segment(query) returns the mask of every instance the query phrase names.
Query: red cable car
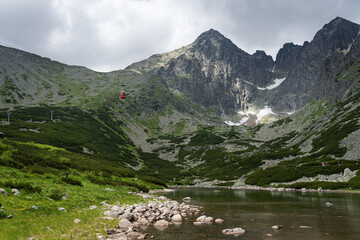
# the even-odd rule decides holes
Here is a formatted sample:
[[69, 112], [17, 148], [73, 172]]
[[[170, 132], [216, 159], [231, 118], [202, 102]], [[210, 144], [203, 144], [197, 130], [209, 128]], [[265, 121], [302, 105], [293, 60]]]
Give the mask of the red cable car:
[[125, 99], [125, 92], [123, 91], [120, 92], [120, 97], [121, 99]]

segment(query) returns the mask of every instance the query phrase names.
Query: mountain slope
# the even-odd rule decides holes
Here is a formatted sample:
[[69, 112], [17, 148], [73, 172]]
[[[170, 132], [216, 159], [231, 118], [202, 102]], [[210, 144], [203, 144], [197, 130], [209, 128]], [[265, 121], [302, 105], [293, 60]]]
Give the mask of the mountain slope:
[[[145, 175], [150, 175], [169, 180], [174, 178], [210, 182], [214, 184], [234, 185], [249, 184], [267, 186], [274, 184], [293, 184], [303, 177], [313, 178], [320, 174], [336, 176], [350, 170], [355, 182], [342, 186], [355, 187], [358, 181], [354, 175], [358, 169], [357, 162], [360, 156], [356, 143], [359, 138], [359, 78], [360, 54], [359, 25], [337, 17], [321, 29], [311, 42], [307, 42], [302, 46], [287, 43], [280, 49], [275, 62], [264, 51], [258, 51], [251, 55], [242, 50], [216, 30], [210, 30], [202, 34], [192, 43], [182, 48], [168, 53], [155, 55], [121, 70], [108, 73], [98, 73], [82, 67], [70, 66], [18, 50], [1, 47], [0, 64], [1, 130], [11, 140], [36, 142], [49, 144], [79, 153], [114, 162], [134, 169]], [[244, 123], [237, 126], [226, 126], [224, 119]], [[125, 100], [119, 99], [119, 90], [126, 90], [127, 96]], [[49, 120], [51, 110], [59, 118], [54, 121]], [[321, 168], [321, 162], [328, 162], [333, 167]], [[7, 123], [7, 111], [11, 111], [11, 124]], [[260, 118], [269, 122], [276, 121], [270, 124], [261, 124]], [[293, 114], [283, 112], [297, 110]], [[286, 174], [290, 168], [294, 174]], [[336, 165], [339, 161], [345, 164]]]

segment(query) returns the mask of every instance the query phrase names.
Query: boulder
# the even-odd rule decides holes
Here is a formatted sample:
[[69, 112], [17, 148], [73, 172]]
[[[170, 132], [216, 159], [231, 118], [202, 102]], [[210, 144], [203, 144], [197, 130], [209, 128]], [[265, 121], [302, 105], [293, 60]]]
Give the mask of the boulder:
[[143, 226], [147, 226], [150, 225], [149, 221], [148, 220], [144, 218], [139, 218], [141, 219], [137, 219], [139, 220], [137, 221], [139, 225]]
[[154, 224], [154, 227], [159, 228], [165, 228], [169, 226], [169, 222], [165, 220], [158, 220], [160, 221], [156, 221]]
[[18, 189], [12, 188], [14, 189], [11, 189], [13, 195], [20, 195], [20, 191]]
[[180, 214], [175, 214], [177, 215], [172, 216], [171, 221], [174, 222], [182, 222], [182, 218]]
[[88, 208], [91, 210], [93, 210], [97, 208], [97, 206], [93, 205]]
[[226, 229], [222, 230], [222, 233], [226, 235], [232, 235], [236, 236], [243, 235], [245, 232], [245, 230], [241, 228], [234, 228], [232, 229]]
[[119, 227], [125, 229], [132, 227], [133, 227], [133, 225], [129, 220], [125, 219], [121, 219], [119, 222]]
[[207, 215], [203, 215], [199, 217], [196, 219], [196, 222], [205, 222], [209, 223], [213, 222], [213, 217], [205, 216]]
[[0, 195], [10, 196], [9, 195], [9, 194], [5, 189], [1, 189], [0, 187]]
[[38, 206], [34, 205], [30, 208], [37, 210], [38, 208]]

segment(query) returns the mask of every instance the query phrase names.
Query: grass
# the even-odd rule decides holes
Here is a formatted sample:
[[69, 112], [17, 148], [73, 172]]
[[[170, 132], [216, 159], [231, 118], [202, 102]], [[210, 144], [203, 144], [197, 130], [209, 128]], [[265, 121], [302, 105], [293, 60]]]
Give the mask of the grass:
[[[58, 107], [45, 106], [41, 107], [19, 108], [12, 111], [10, 125], [0, 125], [0, 131], [4, 132], [8, 139], [26, 142], [33, 142], [35, 138], [37, 143], [45, 144], [75, 152], [82, 153], [85, 148], [94, 153], [92, 155], [102, 159], [118, 162], [124, 165], [129, 164], [136, 165], [136, 152], [134, 152], [135, 146], [122, 129], [123, 123], [111, 116], [109, 109], [86, 111], [76, 107]], [[7, 112], [3, 109], [0, 113], [0, 119], [7, 118]], [[53, 118], [56, 121], [50, 121], [50, 111], [53, 111]]]
[[[21, 142], [4, 139], [0, 141], [0, 186], [10, 193], [12, 188], [18, 188], [22, 194], [15, 196], [0, 196], [0, 202], [7, 215], [13, 215], [13, 219], [0, 218], [0, 239], [25, 239], [33, 235], [38, 239], [95, 239], [97, 232], [105, 236], [105, 229], [116, 225], [117, 221], [101, 220], [102, 210], [89, 210], [89, 206], [94, 205], [101, 207], [100, 203], [105, 200], [109, 203], [132, 204], [143, 201], [141, 197], [128, 193], [141, 191], [145, 192], [150, 189], [166, 187], [165, 182], [155, 177], [136, 177], [135, 173], [107, 160], [100, 161], [94, 157], [68, 151], [64, 149], [42, 144]], [[83, 220], [78, 225], [72, 221], [77, 218]], [[60, 207], [66, 208], [67, 212], [61, 212], [56, 209]], [[60, 200], [65, 195], [69, 195], [66, 200]], [[111, 188], [117, 191], [107, 191], [106, 188]], [[38, 210], [31, 207], [37, 206]], [[67, 172], [69, 176], [65, 177]]]
[[[0, 239], [24, 239], [30, 236], [34, 236], [38, 239], [67, 239], [72, 238], [81, 239], [96, 238], [96, 233], [105, 234], [105, 226], [115, 226], [117, 222], [109, 222], [99, 219], [102, 214], [100, 209], [89, 210], [89, 205], [101, 206], [100, 202], [105, 200], [109, 203], [133, 204], [142, 201], [140, 196], [128, 194], [128, 191], [137, 190], [133, 188], [124, 186], [110, 186], [94, 184], [87, 180], [85, 173], [78, 173], [78, 177], [84, 186], [73, 185], [62, 182], [59, 176], [48, 173], [43, 175], [27, 173], [21, 170], [5, 167], [0, 167], [1, 177], [1, 183], [5, 180], [14, 179], [18, 182], [29, 181], [32, 185], [42, 187], [41, 193], [33, 193], [20, 189], [21, 194], [16, 196], [0, 196], [0, 201], [7, 214], [11, 214], [15, 217], [11, 219], [4, 218], [0, 219]], [[66, 200], [50, 200], [49, 198], [55, 190], [58, 190], [62, 195], [65, 191], [69, 196]], [[77, 218], [82, 219], [81, 223], [77, 225], [72, 222]], [[63, 206], [68, 212], [61, 212], [56, 209]], [[106, 191], [105, 187], [111, 187], [117, 191]], [[32, 208], [35, 204], [39, 208], [36, 210]], [[10, 188], [4, 188], [9, 192]]]

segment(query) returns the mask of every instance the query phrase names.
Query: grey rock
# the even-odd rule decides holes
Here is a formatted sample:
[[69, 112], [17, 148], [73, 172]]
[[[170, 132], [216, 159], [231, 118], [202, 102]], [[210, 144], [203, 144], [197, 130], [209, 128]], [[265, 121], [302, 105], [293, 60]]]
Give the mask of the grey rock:
[[67, 210], [65, 208], [61, 207], [60, 208], [59, 206], [58, 211], [67, 212]]
[[20, 195], [20, 191], [18, 189], [12, 188], [14, 189], [11, 189], [13, 195]]
[[239, 227], [240, 228], [226, 229], [222, 230], [222, 233], [226, 235], [230, 235], [239, 236], [244, 234], [245, 232], [245, 230]]
[[285, 226], [281, 225], [273, 225], [271, 228], [274, 230], [279, 230]]
[[10, 196], [8, 192], [4, 189], [1, 189], [0, 187], [0, 193], [1, 195]]
[[74, 224], [77, 224], [81, 222], [83, 220], [79, 219], [75, 219], [74, 222]]

